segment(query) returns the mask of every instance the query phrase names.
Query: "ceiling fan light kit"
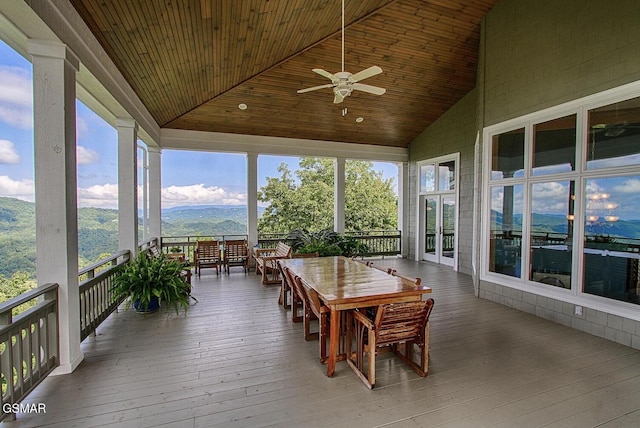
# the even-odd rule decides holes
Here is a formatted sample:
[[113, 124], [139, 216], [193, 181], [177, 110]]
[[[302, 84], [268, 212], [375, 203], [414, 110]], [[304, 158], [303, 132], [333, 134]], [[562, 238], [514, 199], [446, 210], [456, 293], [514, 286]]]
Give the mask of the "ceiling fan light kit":
[[298, 90], [299, 94], [321, 89], [329, 88], [333, 88], [335, 104], [343, 102], [346, 97], [350, 96], [353, 90], [357, 90], [376, 95], [381, 95], [385, 93], [386, 89], [370, 85], [359, 83], [360, 81], [378, 74], [382, 73], [382, 69], [377, 66], [372, 66], [355, 74], [344, 71], [344, 0], [342, 1], [342, 71], [334, 74], [332, 74], [323, 69], [317, 68], [313, 69], [314, 72], [331, 80], [332, 83]]

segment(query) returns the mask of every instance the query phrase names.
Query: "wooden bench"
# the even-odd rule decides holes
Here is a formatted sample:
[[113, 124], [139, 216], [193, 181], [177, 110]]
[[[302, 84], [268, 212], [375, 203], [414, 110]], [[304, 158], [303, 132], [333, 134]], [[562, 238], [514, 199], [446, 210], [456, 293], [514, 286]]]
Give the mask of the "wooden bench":
[[291, 254], [292, 250], [290, 246], [282, 242], [279, 242], [275, 248], [255, 249], [254, 254], [256, 265], [256, 274], [262, 275], [262, 284], [279, 284], [281, 280], [280, 279], [276, 260], [291, 258]]

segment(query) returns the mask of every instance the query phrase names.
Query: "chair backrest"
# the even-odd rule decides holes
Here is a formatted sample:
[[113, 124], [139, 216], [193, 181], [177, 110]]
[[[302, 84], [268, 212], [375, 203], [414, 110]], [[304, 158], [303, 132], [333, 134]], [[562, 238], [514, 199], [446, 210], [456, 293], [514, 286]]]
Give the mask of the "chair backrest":
[[307, 285], [301, 277], [297, 276], [294, 279], [296, 286], [296, 290], [300, 295], [304, 301], [304, 304], [310, 309], [316, 317], [320, 318], [320, 309], [322, 306], [322, 302], [320, 302], [320, 298], [315, 290]]
[[224, 243], [225, 257], [230, 258], [239, 258], [248, 257], [248, 248], [246, 240], [225, 240]]
[[162, 254], [159, 249], [156, 245], [151, 245], [153, 246], [148, 247], [147, 251], [148, 257], [160, 257], [163, 255]]
[[220, 246], [219, 241], [215, 240], [209, 240], [207, 241], [198, 241], [196, 249], [197, 249], [197, 254], [199, 259], [205, 259], [220, 258]]
[[381, 346], [393, 343], [397, 343], [412, 340], [418, 342], [424, 341], [424, 331], [435, 301], [431, 298], [424, 301], [380, 305], [376, 313], [375, 324], [376, 343]]
[[290, 258], [292, 250], [290, 246], [282, 242], [278, 242], [274, 255], [275, 257], [284, 258]]
[[406, 281], [414, 283], [417, 285], [420, 285], [421, 283], [421, 278], [416, 278], [410, 277], [403, 275], [398, 272], [394, 270], [393, 269], [390, 273], [394, 276], [398, 277]]
[[279, 273], [280, 273], [282, 280], [289, 288], [293, 289], [293, 285], [290, 280], [288, 274], [285, 270], [286, 268], [287, 272], [289, 269], [282, 266], [280, 260], [277, 260], [276, 263], [277, 268]]
[[287, 281], [289, 285], [302, 300], [306, 302], [308, 299], [306, 291], [302, 285], [302, 284], [297, 281], [299, 277], [294, 274], [288, 267], [281, 265], [278, 261], [278, 265], [282, 269], [283, 277]]

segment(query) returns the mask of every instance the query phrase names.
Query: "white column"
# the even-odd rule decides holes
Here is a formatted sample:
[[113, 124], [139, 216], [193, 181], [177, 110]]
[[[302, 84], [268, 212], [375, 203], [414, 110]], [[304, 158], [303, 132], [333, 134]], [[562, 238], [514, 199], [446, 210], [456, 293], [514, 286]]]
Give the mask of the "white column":
[[133, 119], [125, 118], [116, 118], [116, 127], [118, 135], [118, 212], [119, 246], [120, 250], [130, 250], [134, 256], [137, 255], [138, 233], [138, 214], [137, 191], [137, 124]]
[[398, 163], [398, 229], [400, 230], [402, 239], [401, 257], [408, 257], [409, 251], [409, 231], [410, 219], [409, 215], [410, 211], [409, 204], [410, 200], [409, 175], [409, 171], [408, 162]]
[[257, 161], [259, 156], [255, 153], [247, 153], [247, 213], [248, 219], [247, 229], [248, 239], [248, 245], [250, 249], [258, 243], [258, 234], [257, 230], [258, 216], [257, 196], [258, 190], [258, 168]]
[[343, 158], [336, 158], [334, 162], [334, 231], [343, 234], [345, 230], [345, 166], [346, 160]]
[[75, 76], [79, 66], [78, 59], [65, 45], [50, 41], [30, 40], [28, 50], [32, 56], [33, 72], [34, 150], [36, 210], [36, 265], [37, 281], [39, 285], [51, 282], [58, 284], [59, 358], [60, 365], [53, 374], [71, 373], [84, 358], [80, 348], [80, 325], [78, 279], [77, 175], [76, 160], [76, 88]]
[[148, 147], [149, 163], [149, 216], [150, 236], [160, 238], [162, 233], [161, 226], [161, 156], [162, 152], [160, 148], [154, 147]]

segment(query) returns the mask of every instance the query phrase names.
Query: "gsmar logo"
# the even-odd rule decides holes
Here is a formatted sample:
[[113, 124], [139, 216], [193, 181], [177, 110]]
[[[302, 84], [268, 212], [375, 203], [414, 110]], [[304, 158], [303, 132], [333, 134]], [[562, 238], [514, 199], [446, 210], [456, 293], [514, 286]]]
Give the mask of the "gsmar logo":
[[2, 407], [4, 413], [6, 414], [15, 413], [13, 414], [22, 413], [46, 413], [46, 403], [4, 403]]

